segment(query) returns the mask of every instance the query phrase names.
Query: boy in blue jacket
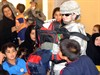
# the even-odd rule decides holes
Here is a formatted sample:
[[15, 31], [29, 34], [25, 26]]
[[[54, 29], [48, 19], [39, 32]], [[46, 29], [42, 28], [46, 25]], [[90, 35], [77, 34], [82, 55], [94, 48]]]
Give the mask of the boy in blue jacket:
[[66, 67], [61, 70], [60, 75], [99, 75], [99, 73], [96, 67], [92, 61], [88, 56], [84, 55], [80, 56], [80, 46], [78, 42], [74, 40], [65, 39], [61, 41], [60, 46], [61, 52], [59, 53], [61, 58], [67, 61]]
[[10, 75], [29, 75], [26, 68], [26, 63], [23, 59], [17, 58], [16, 57], [17, 53], [16, 46], [12, 43], [9, 42], [9, 43], [4, 44], [2, 47], [2, 53], [4, 53], [6, 57], [6, 59], [3, 63], [2, 65], [4, 70], [8, 71]]

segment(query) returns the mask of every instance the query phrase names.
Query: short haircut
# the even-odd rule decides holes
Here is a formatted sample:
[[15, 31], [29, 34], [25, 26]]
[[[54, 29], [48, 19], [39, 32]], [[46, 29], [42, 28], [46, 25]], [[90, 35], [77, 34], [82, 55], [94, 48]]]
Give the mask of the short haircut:
[[25, 5], [24, 4], [20, 4], [20, 2], [17, 6], [17, 9], [21, 12], [19, 13], [23, 13], [25, 9]]
[[4, 44], [1, 49], [2, 53], [4, 53], [5, 55], [5, 53], [7, 49], [7, 48], [11, 48], [11, 47], [15, 48], [16, 51], [16, 45], [10, 42], [9, 42], [5, 44]]
[[60, 45], [61, 51], [63, 56], [67, 56], [69, 60], [73, 61], [77, 59], [80, 55], [80, 46], [78, 42], [74, 40], [69, 39], [65, 39], [61, 41]]

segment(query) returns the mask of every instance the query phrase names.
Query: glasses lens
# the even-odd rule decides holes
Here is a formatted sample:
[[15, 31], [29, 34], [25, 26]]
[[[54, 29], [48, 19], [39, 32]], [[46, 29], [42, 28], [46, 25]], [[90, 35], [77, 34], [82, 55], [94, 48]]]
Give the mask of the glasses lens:
[[63, 17], [64, 15], [67, 16], [72, 15], [70, 14], [62, 14]]

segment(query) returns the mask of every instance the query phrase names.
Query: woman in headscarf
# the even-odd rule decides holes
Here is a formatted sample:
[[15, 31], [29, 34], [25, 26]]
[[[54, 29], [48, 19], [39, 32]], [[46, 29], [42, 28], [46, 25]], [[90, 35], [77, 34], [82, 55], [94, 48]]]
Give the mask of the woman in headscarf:
[[2, 8], [3, 18], [0, 23], [0, 46], [1, 46], [6, 43], [8, 42], [12, 42], [17, 45], [18, 45], [17, 36], [17, 35], [16, 31], [18, 27], [15, 26], [15, 17], [10, 7], [8, 6], [10, 5], [4, 5]]
[[91, 58], [95, 65], [100, 65], [100, 33], [97, 33], [93, 34], [87, 46], [87, 50], [86, 51], [87, 55]]

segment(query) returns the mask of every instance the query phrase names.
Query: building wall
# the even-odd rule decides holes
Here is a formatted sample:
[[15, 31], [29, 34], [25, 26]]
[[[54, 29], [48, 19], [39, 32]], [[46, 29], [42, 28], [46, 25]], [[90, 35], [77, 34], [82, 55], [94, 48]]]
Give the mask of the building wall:
[[91, 34], [92, 32], [93, 26], [96, 24], [100, 24], [100, 3], [99, 5], [100, 1], [100, 0], [75, 0], [80, 4], [81, 10], [81, 24], [82, 22], [85, 26], [87, 32]]

